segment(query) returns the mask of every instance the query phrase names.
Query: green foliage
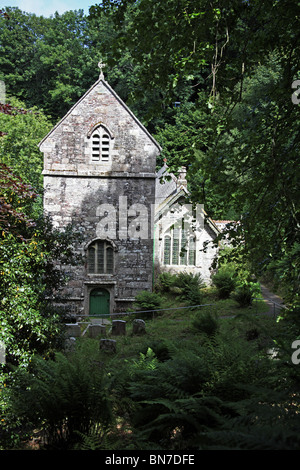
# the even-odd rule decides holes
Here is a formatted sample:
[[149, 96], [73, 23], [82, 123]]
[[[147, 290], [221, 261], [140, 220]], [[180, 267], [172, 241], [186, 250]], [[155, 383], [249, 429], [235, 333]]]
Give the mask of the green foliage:
[[205, 334], [210, 337], [214, 336], [217, 332], [219, 327], [219, 323], [216, 316], [211, 312], [200, 312], [202, 311], [195, 313], [192, 323], [193, 327], [197, 330]]
[[241, 307], [244, 307], [252, 305], [253, 299], [253, 291], [250, 285], [246, 283], [245, 284], [239, 285], [233, 293], [232, 298], [238, 302]]
[[220, 299], [227, 299], [234, 290], [236, 285], [235, 272], [232, 268], [227, 266], [222, 266], [218, 271], [212, 278], [212, 282], [217, 288], [218, 295]]
[[186, 272], [181, 272], [176, 275], [176, 279], [174, 284], [178, 287], [184, 289], [188, 289], [189, 286], [194, 286], [200, 288], [206, 287], [205, 286], [203, 279], [202, 281], [201, 274], [199, 273], [195, 274]]
[[25, 183], [29, 184], [40, 194], [42, 194], [43, 188], [43, 179], [42, 175], [43, 163], [43, 156], [37, 146], [42, 139], [50, 130], [52, 125], [48, 118], [39, 110], [35, 108], [31, 109], [26, 109], [26, 105], [15, 98], [9, 98], [8, 112], [0, 113], [0, 124], [3, 135], [0, 140], [0, 161], [10, 167]]
[[11, 412], [19, 417], [21, 422], [28, 428], [38, 427], [43, 430], [45, 436], [47, 449], [70, 449], [81, 440], [81, 435], [97, 434], [99, 440], [102, 439], [112, 421], [112, 413], [108, 390], [108, 383], [102, 370], [83, 354], [75, 353], [68, 357], [61, 354], [56, 354], [55, 360], [45, 360], [40, 357], [34, 357], [30, 369], [26, 371], [19, 369], [14, 376], [13, 383], [10, 390], [10, 400]]
[[172, 274], [168, 272], [162, 272], [158, 277], [157, 281], [155, 285], [155, 289], [159, 292], [163, 294], [164, 293], [170, 292], [171, 287], [175, 285], [176, 279], [176, 275]]
[[161, 297], [157, 294], [154, 292], [145, 291], [141, 291], [136, 295], [135, 300], [135, 308], [139, 311], [138, 315], [143, 317], [146, 318], [151, 318], [153, 315], [153, 310], [158, 310], [161, 306]]
[[231, 333], [227, 338], [217, 334], [213, 336], [213, 341], [208, 341], [202, 346], [190, 343], [186, 345], [178, 344], [169, 359], [157, 363], [155, 368], [151, 370], [136, 370], [136, 375], [129, 385], [130, 396], [136, 404], [130, 415], [134, 433], [134, 438], [144, 449], [159, 448], [172, 450], [177, 449], [194, 449], [205, 448], [210, 443], [206, 436], [208, 432], [221, 431], [228, 420], [239, 415], [232, 401], [242, 401], [250, 396], [243, 384], [255, 384], [266, 375], [267, 365], [262, 362], [257, 368], [257, 358], [251, 344], [241, 341]]
[[[295, 40], [298, 18], [296, 1], [266, 2], [239, 2], [210, 8], [202, 1], [107, 0], [93, 9], [93, 17], [87, 19], [82, 12], [70, 12], [47, 19], [9, 8], [0, 19], [0, 79], [5, 81], [8, 93], [22, 100], [25, 108], [37, 106], [56, 119], [60, 118], [98, 77], [97, 61], [101, 58], [109, 64], [108, 79], [115, 89], [150, 126], [164, 146], [164, 153], [173, 169], [185, 164], [193, 201], [205, 203], [207, 214], [216, 218], [233, 217], [240, 222], [228, 230], [232, 243], [231, 260], [236, 259], [235, 276], [229, 276], [221, 267], [214, 281], [220, 283], [221, 297], [230, 293], [243, 304], [253, 287], [249, 273], [269, 272], [277, 284], [286, 288], [287, 299], [293, 306], [289, 314], [289, 328], [275, 341], [280, 351], [275, 362], [255, 346], [259, 333], [256, 327], [249, 328], [246, 342], [231, 322], [225, 336], [219, 329], [203, 344], [179, 341], [176, 348], [163, 344], [151, 346], [122, 370], [112, 371], [114, 408], [134, 433], [130, 445], [137, 448], [190, 449], [209, 448], [246, 449], [299, 449], [299, 367], [290, 364], [290, 343], [298, 336], [299, 302], [299, 107], [291, 102], [292, 81], [299, 78], [300, 63]], [[50, 352], [57, 334], [57, 324], [44, 305], [46, 289], [58, 285], [61, 278], [51, 262], [54, 258], [67, 260], [71, 252], [66, 238], [57, 238], [32, 219], [35, 197], [28, 186], [11, 174], [1, 172], [0, 210], [1, 236], [1, 337], [7, 345], [9, 363], [28, 365], [34, 352]], [[5, 415], [14, 421], [15, 429], [7, 427], [7, 433], [27, 430], [25, 423], [45, 427], [49, 440], [55, 443], [58, 431], [74, 444], [83, 437], [83, 448], [107, 448], [106, 434], [110, 413], [80, 422], [78, 416], [92, 416], [82, 395], [95, 396], [106, 410], [98, 394], [105, 382], [86, 376], [100, 371], [86, 359], [78, 367], [58, 357], [56, 362], [36, 361], [33, 376], [28, 372], [18, 375], [13, 385], [16, 406]], [[41, 188], [41, 161], [35, 142], [50, 124], [41, 111], [25, 113], [1, 116], [0, 161], [10, 164], [26, 182]], [[173, 294], [174, 299], [198, 304], [200, 287], [189, 277], [175, 279], [165, 276], [159, 291]], [[146, 310], [160, 307], [159, 299], [144, 293], [139, 307]], [[207, 315], [193, 325], [202, 331], [213, 331], [214, 323]], [[173, 101], [180, 101], [180, 107], [175, 109]], [[181, 338], [192, 332], [183, 330]], [[2, 393], [0, 404], [6, 403]]]
[[147, 344], [147, 352], [149, 347], [153, 352], [158, 361], [163, 361], [167, 360], [171, 358], [172, 351], [174, 350], [174, 345], [168, 341], [164, 339], [159, 339], [157, 340], [153, 340], [148, 343]]
[[171, 275], [171, 274], [164, 273], [162, 278], [159, 278], [160, 286], [162, 286], [163, 291], [168, 291], [173, 293], [177, 298], [186, 302], [192, 306], [200, 305], [203, 299], [203, 296], [200, 290], [205, 287], [205, 285], [200, 273], [195, 274], [191, 273], [183, 272], [179, 272], [181, 273]]
[[7, 364], [28, 364], [32, 355], [37, 352], [41, 354], [49, 354], [59, 345], [61, 328], [58, 312], [53, 312], [47, 301], [48, 297], [54, 298], [54, 293], [59, 291], [65, 280], [64, 269], [60, 269], [55, 264], [59, 258], [61, 265], [78, 262], [72, 251], [72, 242], [77, 235], [67, 226], [65, 232], [54, 230], [50, 220], [43, 218], [34, 221], [31, 217], [31, 209], [37, 196], [30, 188], [5, 165], [1, 165], [0, 169], [1, 191], [0, 221], [1, 225], [0, 240], [0, 291], [1, 295], [0, 306], [0, 340], [6, 344]]
[[27, 106], [37, 106], [56, 119], [62, 116], [79, 97], [89, 88], [91, 81], [97, 77], [97, 63], [91, 58], [94, 52], [91, 34], [95, 29], [89, 27], [82, 11], [70, 11], [60, 15], [56, 14], [51, 18], [38, 17], [30, 13], [25, 13], [17, 8], [7, 8], [8, 17], [0, 17], [0, 41], [2, 46], [0, 55], [1, 71], [1, 77], [5, 82], [8, 94], [13, 95], [26, 102]]
[[295, 303], [295, 305], [299, 304], [300, 287], [299, 283], [300, 275], [300, 243], [295, 241], [289, 249], [283, 249], [281, 259], [276, 258], [271, 260], [267, 269], [267, 274], [271, 274], [271, 279], [275, 288], [283, 288], [285, 297], [287, 302]]

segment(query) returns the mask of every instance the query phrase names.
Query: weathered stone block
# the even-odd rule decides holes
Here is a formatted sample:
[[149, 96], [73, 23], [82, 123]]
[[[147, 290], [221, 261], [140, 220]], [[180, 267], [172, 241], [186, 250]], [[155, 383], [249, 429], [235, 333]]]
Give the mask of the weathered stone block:
[[66, 351], [71, 352], [75, 350], [76, 346], [76, 338], [74, 337], [69, 337], [71, 338], [66, 338], [64, 345], [65, 352]]
[[126, 333], [126, 321], [120, 320], [113, 320], [112, 323], [112, 335], [125, 335]]
[[79, 324], [77, 323], [70, 323], [65, 325], [66, 327], [65, 337], [80, 337], [81, 335], [81, 329]]
[[144, 320], [140, 319], [136, 319], [134, 320], [133, 321], [133, 326], [132, 333], [136, 335], [143, 334], [145, 334], [146, 333], [145, 324]]
[[107, 339], [101, 339], [100, 342], [100, 350], [103, 350], [104, 352], [115, 353], [116, 351], [116, 342], [115, 340]]
[[88, 326], [87, 333], [89, 338], [96, 338], [101, 335], [101, 336], [105, 336], [106, 334], [106, 329], [105, 325], [95, 324], [91, 324]]

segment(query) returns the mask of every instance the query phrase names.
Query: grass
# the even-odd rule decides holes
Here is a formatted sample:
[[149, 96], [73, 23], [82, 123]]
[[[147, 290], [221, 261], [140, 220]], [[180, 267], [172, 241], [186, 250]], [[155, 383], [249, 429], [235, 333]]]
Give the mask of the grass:
[[227, 332], [234, 330], [242, 336], [256, 339], [260, 347], [272, 345], [272, 335], [276, 330], [277, 326], [274, 317], [263, 315], [268, 312], [268, 307], [263, 300], [254, 301], [252, 307], [240, 308], [237, 302], [232, 299], [218, 300], [214, 288], [204, 289], [203, 304], [207, 306], [194, 309], [188, 308], [186, 303], [177, 301], [174, 295], [164, 294], [161, 308], [165, 309], [154, 313], [151, 319], [146, 319], [146, 334], [138, 336], [132, 334], [132, 320], [137, 317], [132, 314], [122, 317], [126, 322], [126, 336], [112, 336], [108, 325], [106, 338], [115, 339], [117, 343], [117, 354], [111, 355], [99, 350], [99, 342], [92, 339], [82, 338], [87, 347], [92, 348], [99, 361], [106, 364], [116, 363], [118, 367], [122, 367], [122, 362], [137, 358], [141, 353], [145, 353], [148, 348], [163, 342], [173, 347], [192, 344], [198, 342], [205, 341], [205, 337], [193, 327], [193, 320], [196, 314], [210, 312], [219, 318], [220, 332], [226, 336]]

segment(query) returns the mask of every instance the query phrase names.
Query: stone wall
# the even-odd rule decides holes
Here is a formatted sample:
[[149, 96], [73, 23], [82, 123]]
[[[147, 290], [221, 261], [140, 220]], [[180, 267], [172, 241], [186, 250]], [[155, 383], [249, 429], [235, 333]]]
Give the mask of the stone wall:
[[[200, 274], [202, 278], [207, 285], [211, 284], [211, 277], [213, 273], [212, 264], [218, 252], [218, 248], [213, 243], [217, 234], [205, 219], [204, 212], [200, 204], [194, 215], [189, 204], [184, 202], [189, 199], [182, 198], [174, 204], [170, 203], [166, 203], [161, 217], [156, 219], [155, 238], [155, 278], [162, 272], [169, 272], [173, 274], [177, 274], [181, 272], [187, 272], [195, 275]], [[181, 226], [182, 220], [184, 220], [186, 231], [186, 238], [195, 237], [195, 249], [196, 253], [194, 265], [184, 264], [172, 264], [164, 265], [164, 236], [170, 234], [170, 228]]]
[[[93, 287], [105, 287], [110, 293], [110, 312], [121, 311], [131, 302], [139, 290], [151, 290], [153, 270], [153, 249], [151, 209], [155, 201], [155, 173], [156, 157], [160, 149], [155, 141], [104, 80], [99, 80], [79, 101], [41, 143], [40, 148], [44, 155], [44, 212], [50, 215], [56, 227], [62, 229], [71, 222], [83, 234], [83, 242], [74, 246], [74, 250], [85, 256], [88, 244], [97, 239], [107, 239], [113, 243], [115, 261], [113, 274], [88, 274], [85, 261], [79, 266], [69, 268], [70, 280], [63, 293], [64, 301], [71, 304], [78, 314], [88, 314], [89, 304], [89, 295]], [[93, 162], [91, 156], [91, 132], [100, 124], [106, 127], [111, 137], [110, 158], [108, 162]]]

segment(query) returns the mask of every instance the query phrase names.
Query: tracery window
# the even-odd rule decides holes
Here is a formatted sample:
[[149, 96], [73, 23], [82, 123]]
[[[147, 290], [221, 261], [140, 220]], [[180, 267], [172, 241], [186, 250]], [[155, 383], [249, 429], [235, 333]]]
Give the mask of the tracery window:
[[91, 137], [92, 141], [92, 162], [109, 162], [110, 158], [110, 150], [111, 138], [107, 130], [102, 126], [98, 126], [94, 131]]
[[104, 240], [97, 240], [89, 245], [87, 255], [87, 268], [88, 274], [113, 274], [114, 268], [114, 250], [112, 246], [108, 241]]
[[185, 231], [183, 227], [172, 227], [167, 233], [164, 237], [163, 256], [163, 265], [173, 265], [196, 266], [196, 260], [195, 236]]

